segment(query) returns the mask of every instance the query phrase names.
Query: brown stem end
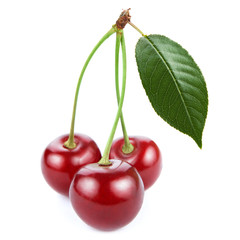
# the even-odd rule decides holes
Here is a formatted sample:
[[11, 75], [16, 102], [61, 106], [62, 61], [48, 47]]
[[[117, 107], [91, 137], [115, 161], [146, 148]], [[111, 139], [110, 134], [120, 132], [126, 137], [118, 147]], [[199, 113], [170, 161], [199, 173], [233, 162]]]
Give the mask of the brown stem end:
[[130, 8], [126, 10], [123, 10], [123, 11], [120, 15], [117, 21], [116, 20], [116, 25], [118, 29], [123, 29], [126, 25], [126, 24], [130, 22], [131, 17], [129, 12]]

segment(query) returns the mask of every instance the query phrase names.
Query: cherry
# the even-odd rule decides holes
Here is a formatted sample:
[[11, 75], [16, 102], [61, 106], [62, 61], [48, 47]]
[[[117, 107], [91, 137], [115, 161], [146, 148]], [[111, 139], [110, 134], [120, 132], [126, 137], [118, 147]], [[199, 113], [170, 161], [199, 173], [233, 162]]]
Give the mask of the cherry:
[[64, 144], [68, 139], [69, 135], [64, 135], [57, 138], [48, 145], [44, 152], [42, 156], [41, 164], [42, 170], [43, 175], [48, 184], [55, 190], [61, 194], [68, 196], [69, 194], [69, 188], [72, 180], [76, 172], [84, 165], [95, 162], [99, 161], [101, 157], [101, 154], [99, 149], [95, 142], [89, 137], [85, 135], [79, 134], [74, 134], [74, 140], [76, 147], [72, 149], [65, 147]]
[[74, 209], [78, 215], [84, 222], [93, 227], [100, 230], [110, 231], [125, 226], [133, 220], [139, 211], [142, 205], [144, 193], [144, 188], [142, 180], [136, 169], [126, 162], [118, 160], [110, 160], [111, 165], [100, 165], [97, 163], [89, 164], [82, 167], [75, 176], [71, 184], [69, 193], [71, 202]]
[[132, 152], [128, 153], [124, 153], [123, 148], [124, 144], [124, 140], [125, 139], [121, 138], [114, 140], [111, 148], [109, 157], [112, 159], [120, 159], [127, 162], [133, 166], [137, 169], [143, 181], [145, 190], [152, 186], [159, 176], [162, 168], [162, 160], [161, 153], [158, 147], [155, 142], [148, 138], [144, 137], [129, 137], [130, 142], [134, 148]]

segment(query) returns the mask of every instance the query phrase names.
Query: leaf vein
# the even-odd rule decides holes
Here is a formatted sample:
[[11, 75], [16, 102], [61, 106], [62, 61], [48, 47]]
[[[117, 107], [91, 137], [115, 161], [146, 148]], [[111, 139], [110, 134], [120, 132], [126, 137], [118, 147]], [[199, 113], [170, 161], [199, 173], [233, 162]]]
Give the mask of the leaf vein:
[[147, 37], [146, 38], [150, 43], [153, 47], [153, 48], [158, 55], [162, 60], [162, 61], [165, 65], [169, 72], [172, 77], [174, 83], [177, 89], [177, 91], [178, 91], [184, 107], [188, 118], [194, 134], [196, 137], [195, 129], [189, 113], [187, 108], [185, 102], [178, 85], [177, 82], [176, 78], [171, 68], [167, 62], [158, 49], [155, 45], [150, 39], [151, 38]]

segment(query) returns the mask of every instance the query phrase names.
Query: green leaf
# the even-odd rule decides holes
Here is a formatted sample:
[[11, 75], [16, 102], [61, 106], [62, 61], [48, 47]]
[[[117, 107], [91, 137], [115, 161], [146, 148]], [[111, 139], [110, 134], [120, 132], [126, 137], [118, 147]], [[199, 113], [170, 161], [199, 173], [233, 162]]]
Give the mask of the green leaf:
[[202, 134], [207, 114], [208, 104], [208, 95], [205, 80], [198, 66], [188, 52], [177, 43], [162, 35], [148, 35], [150, 36], [141, 37], [136, 46], [136, 59], [141, 80], [147, 95], [155, 111], [168, 123], [177, 129], [193, 138], [200, 148], [202, 147]]

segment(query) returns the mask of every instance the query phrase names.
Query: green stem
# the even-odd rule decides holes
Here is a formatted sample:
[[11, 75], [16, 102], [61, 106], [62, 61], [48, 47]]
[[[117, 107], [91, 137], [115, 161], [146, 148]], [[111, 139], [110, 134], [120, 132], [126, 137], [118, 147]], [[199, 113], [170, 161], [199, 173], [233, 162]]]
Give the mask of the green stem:
[[[119, 50], [121, 38], [120, 34], [116, 34], [116, 39], [115, 56], [115, 80], [116, 92], [118, 104], [119, 104], [120, 99], [119, 82]], [[125, 154], [131, 153], [134, 149], [133, 145], [130, 143], [126, 128], [123, 116], [123, 113], [121, 113], [120, 120], [121, 120], [121, 124], [124, 138], [124, 144], [122, 150]]]
[[121, 96], [119, 102], [118, 109], [113, 126], [109, 137], [104, 151], [103, 155], [101, 159], [98, 163], [100, 164], [98, 165], [111, 165], [111, 163], [109, 160], [109, 155], [112, 143], [116, 130], [118, 122], [122, 112], [122, 108], [125, 94], [126, 80], [126, 70], [127, 66], [126, 61], [126, 50], [124, 36], [122, 29], [117, 32], [117, 37], [121, 38], [122, 54], [123, 73], [122, 78], [122, 85]]
[[74, 102], [73, 109], [71, 124], [70, 132], [68, 140], [64, 143], [64, 146], [70, 149], [72, 149], [76, 147], [76, 143], [74, 141], [74, 131], [75, 119], [77, 103], [78, 96], [81, 83], [84, 73], [92, 57], [96, 51], [106, 39], [116, 32], [116, 26], [114, 25], [100, 40], [94, 48], [88, 57], [82, 69], [77, 85]]

